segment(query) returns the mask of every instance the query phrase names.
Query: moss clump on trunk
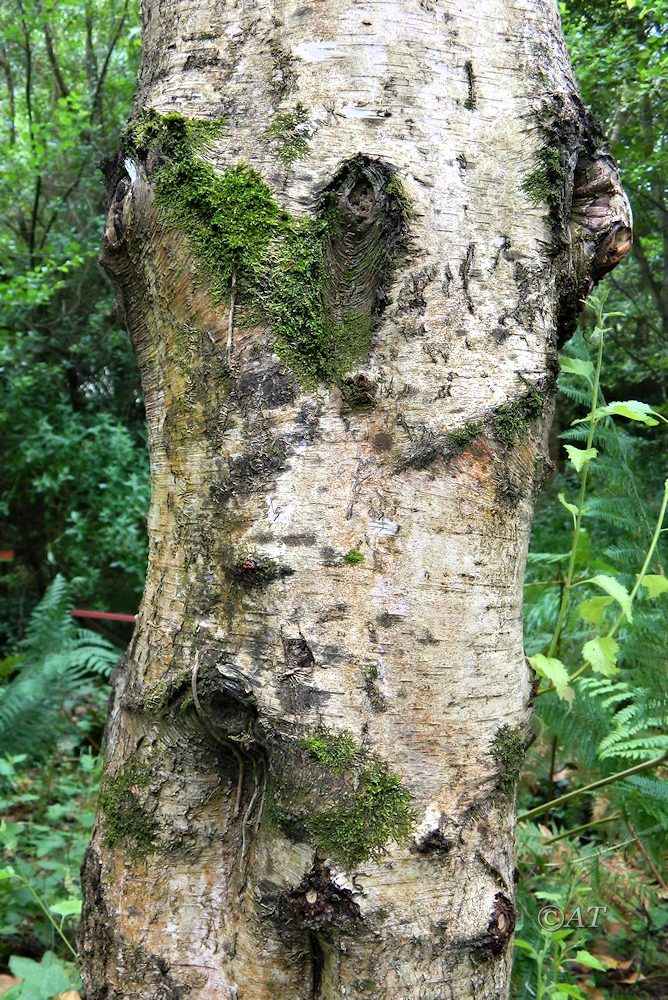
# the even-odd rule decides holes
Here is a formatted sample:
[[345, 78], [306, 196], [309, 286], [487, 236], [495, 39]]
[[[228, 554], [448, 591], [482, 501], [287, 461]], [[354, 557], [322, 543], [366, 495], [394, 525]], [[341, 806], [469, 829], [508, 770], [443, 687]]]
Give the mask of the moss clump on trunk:
[[284, 165], [289, 166], [297, 159], [302, 159], [309, 155], [309, 148], [308, 133], [306, 129], [309, 118], [308, 110], [299, 102], [293, 110], [276, 115], [265, 132], [266, 136], [275, 143], [277, 157]]
[[491, 746], [491, 753], [499, 768], [498, 786], [507, 797], [513, 796], [524, 759], [526, 742], [524, 733], [521, 727], [512, 727], [506, 724], [498, 729]]
[[359, 746], [349, 732], [337, 734], [322, 730], [303, 741], [303, 746], [311, 758], [323, 767], [347, 779], [346, 784], [354, 787], [343, 789], [339, 803], [304, 818], [304, 824], [312, 835], [319, 850], [348, 868], [355, 867], [367, 859], [380, 857], [387, 842], [392, 839], [400, 842], [408, 836], [414, 819], [410, 793], [380, 757]]
[[[219, 173], [199, 155], [224, 130], [224, 121], [193, 121], [175, 113], [160, 115], [153, 110], [145, 112], [127, 128], [123, 144], [128, 152], [151, 166], [156, 203], [167, 211], [171, 222], [186, 235], [205, 282], [216, 304], [230, 299], [233, 290], [236, 303], [264, 316], [272, 324], [276, 351], [308, 387], [336, 383], [369, 353], [374, 322], [385, 298], [380, 284], [390, 282], [393, 253], [400, 247], [409, 214], [405, 192], [387, 166], [359, 156], [343, 167], [324, 196], [316, 219], [296, 219], [280, 206], [269, 186], [253, 168], [239, 163]], [[293, 160], [304, 109], [273, 123], [273, 138], [285, 140], [282, 155]]]
[[343, 560], [346, 565], [355, 566], [364, 562], [364, 554], [360, 551], [356, 549], [352, 549], [346, 553]]
[[559, 147], [552, 145], [545, 145], [536, 152], [536, 164], [534, 168], [525, 178], [522, 184], [522, 190], [527, 194], [534, 205], [545, 203], [549, 206], [551, 219], [559, 226], [563, 225], [564, 211], [564, 196], [566, 176]]
[[342, 775], [358, 764], [361, 758], [361, 752], [352, 734], [347, 731], [340, 733], [334, 733], [328, 730], [322, 729], [318, 733], [304, 739], [302, 743], [303, 748], [313, 760], [337, 774]]
[[546, 400], [545, 394], [537, 387], [533, 386], [525, 396], [496, 408], [491, 421], [494, 437], [509, 451], [519, 440], [525, 436], [532, 422], [536, 420], [542, 413]]
[[446, 436], [446, 451], [453, 455], [463, 451], [476, 439], [484, 432], [484, 428], [481, 422], [475, 421], [468, 421], [461, 426], [449, 432]]
[[147, 788], [149, 781], [147, 770], [136, 759], [132, 759], [113, 774], [105, 774], [99, 797], [99, 809], [101, 813], [103, 834], [106, 843], [111, 846], [124, 841], [129, 845], [129, 855], [134, 858], [142, 858], [153, 851], [156, 832], [156, 822], [143, 803], [141, 797], [142, 790]]
[[125, 143], [131, 153], [145, 159], [155, 152], [158, 157], [152, 175], [156, 203], [167, 211], [171, 222], [188, 236], [192, 251], [212, 296], [217, 303], [229, 299], [233, 277], [239, 294], [257, 295], [261, 289], [269, 242], [287, 225], [288, 217], [275, 200], [270, 189], [253, 169], [243, 164], [233, 166], [220, 175], [199, 154], [223, 133], [224, 123], [221, 119], [214, 123], [195, 122], [175, 113], [160, 115], [153, 111], [146, 111], [126, 130]]
[[263, 302], [274, 333], [276, 353], [300, 376], [306, 387], [313, 387], [320, 382], [327, 384], [339, 383], [347, 372], [368, 354], [371, 344], [372, 322], [370, 317], [345, 310], [338, 316], [336, 310], [328, 307], [327, 270], [327, 247], [340, 224], [337, 212], [331, 209], [318, 219], [293, 222], [269, 248], [269, 286]]

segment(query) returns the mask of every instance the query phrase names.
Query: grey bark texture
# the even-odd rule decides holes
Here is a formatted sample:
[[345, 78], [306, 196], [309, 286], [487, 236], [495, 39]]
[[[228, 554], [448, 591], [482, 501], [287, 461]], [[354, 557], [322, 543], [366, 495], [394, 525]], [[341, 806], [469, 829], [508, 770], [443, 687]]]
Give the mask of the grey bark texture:
[[[132, 121], [139, 124], [109, 171], [111, 198], [102, 260], [117, 282], [144, 385], [152, 468], [149, 575], [133, 641], [115, 679], [99, 817], [84, 867], [86, 897], [81, 943], [88, 1000], [177, 998], [261, 1000], [352, 997], [492, 1000], [508, 996], [514, 909], [514, 783], [528, 730], [532, 679], [522, 649], [522, 581], [534, 499], [544, 479], [558, 343], [572, 330], [580, 299], [629, 247], [630, 213], [613, 165], [578, 97], [553, 0], [331, 0], [327, 3], [259, 0], [144, 0], [142, 67]], [[211, 199], [174, 211], [158, 180], [175, 161], [164, 130], [223, 118], [227, 122], [187, 159], [213, 168], [216, 178], [261, 178], [282, 215], [256, 269], [243, 273], [244, 246], [217, 293], [210, 285], [217, 261], [200, 262], [199, 222]], [[286, 305], [309, 220], [336, 217], [329, 231], [323, 220], [318, 273], [298, 277], [326, 314], [328, 337], [306, 364], [301, 312], [292, 331]], [[229, 232], [231, 218], [209, 215], [206, 232]], [[342, 350], [352, 328], [360, 335], [349, 352]]]

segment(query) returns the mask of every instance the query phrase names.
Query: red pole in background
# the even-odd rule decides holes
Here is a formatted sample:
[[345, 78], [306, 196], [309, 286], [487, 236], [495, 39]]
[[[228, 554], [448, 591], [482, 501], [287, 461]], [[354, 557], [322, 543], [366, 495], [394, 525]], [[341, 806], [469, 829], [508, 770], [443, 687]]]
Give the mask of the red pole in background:
[[134, 623], [137, 616], [129, 614], [106, 612], [101, 612], [79, 609], [75, 609], [70, 613], [74, 617], [88, 619], [93, 619]]
[[[71, 612], [72, 617], [87, 619], [92, 619], [134, 623], [137, 616], [135, 615], [121, 613], [101, 612], [82, 609], [76, 609]], [[4, 550], [0, 549], [0, 562], [10, 562], [14, 560], [15, 556], [15, 550], [10, 549]]]

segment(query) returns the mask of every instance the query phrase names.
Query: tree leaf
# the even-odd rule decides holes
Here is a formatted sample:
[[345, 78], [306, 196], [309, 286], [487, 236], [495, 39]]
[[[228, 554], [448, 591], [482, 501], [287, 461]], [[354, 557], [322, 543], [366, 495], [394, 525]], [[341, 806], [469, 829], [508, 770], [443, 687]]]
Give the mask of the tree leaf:
[[55, 914], [64, 917], [74, 915], [80, 915], [82, 908], [82, 900], [78, 899], [68, 899], [55, 903], [49, 907], [50, 911]]
[[609, 677], [619, 671], [616, 661], [619, 645], [612, 637], [599, 637], [590, 640], [584, 644], [582, 654], [585, 661], [589, 663], [596, 672]]
[[640, 422], [648, 426], [656, 426], [659, 421], [653, 417], [658, 416], [647, 403], [635, 400], [611, 402], [605, 406], [597, 408], [594, 415], [596, 420], [600, 419], [607, 416], [621, 416], [631, 420]]
[[580, 472], [585, 463], [590, 461], [597, 457], [599, 451], [595, 448], [581, 449], [571, 445], [566, 445], [565, 448], [568, 454], [570, 460], [578, 473]]
[[604, 574], [600, 574], [584, 582], [594, 584], [599, 587], [611, 596], [620, 606], [628, 622], [632, 622], [632, 604], [630, 595], [624, 585], [615, 578]]
[[561, 660], [540, 654], [528, 658], [528, 662], [539, 675], [549, 680], [554, 686], [557, 695], [571, 705], [574, 697], [574, 691], [569, 685], [569, 677], [567, 669]]
[[535, 960], [538, 960], [538, 954], [535, 948], [529, 943], [521, 939], [515, 938], [514, 943], [514, 947], [526, 952]]
[[609, 596], [596, 596], [584, 600], [578, 606], [578, 613], [583, 620], [596, 628], [600, 627], [603, 621], [605, 609], [615, 600]]
[[561, 504], [570, 512], [573, 518], [573, 523], [575, 528], [576, 523], [576, 519], [578, 510], [577, 506], [567, 501], [563, 492], [558, 493], [558, 499]]
[[587, 1000], [586, 994], [578, 987], [571, 984], [560, 983], [551, 987], [551, 998], [566, 996], [573, 998], [573, 1000]]
[[532, 552], [528, 552], [527, 561], [530, 564], [536, 564], [540, 563], [547, 564], [553, 564], [568, 560], [569, 553]]
[[653, 599], [668, 591], [668, 578], [657, 574], [655, 575], [651, 574], [643, 577], [641, 585], [647, 589], [649, 598]]
[[23, 980], [20, 996], [22, 1000], [48, 1000], [60, 993], [71, 988], [72, 984], [63, 964], [53, 952], [46, 952], [38, 963], [30, 959], [17, 956], [12, 956], [9, 960], [9, 966], [12, 973]]
[[560, 360], [560, 369], [562, 373], [567, 373], [576, 375], [590, 381], [594, 370], [594, 366], [592, 362], [583, 360], [577, 358], [563, 357]]
[[602, 971], [607, 971], [605, 965], [596, 957], [585, 950], [578, 950], [573, 959], [569, 959], [569, 961], [573, 961], [591, 968]]

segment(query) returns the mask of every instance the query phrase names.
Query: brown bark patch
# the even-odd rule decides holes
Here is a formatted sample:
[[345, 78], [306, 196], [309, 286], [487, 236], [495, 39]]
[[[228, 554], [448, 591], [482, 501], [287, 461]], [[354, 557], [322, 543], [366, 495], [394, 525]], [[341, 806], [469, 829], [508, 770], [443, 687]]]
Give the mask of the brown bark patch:
[[471, 950], [471, 958], [477, 962], [483, 962], [503, 954], [510, 942], [516, 924], [516, 912], [513, 902], [501, 892], [496, 892], [494, 899], [492, 914], [489, 921], [486, 933], [475, 941]]
[[345, 928], [362, 920], [360, 908], [354, 900], [352, 891], [333, 882], [333, 873], [324, 861], [316, 859], [312, 868], [304, 877], [298, 886], [288, 891], [283, 895], [278, 910], [279, 918], [290, 922], [312, 931], [332, 927]]
[[440, 829], [430, 830], [424, 839], [422, 839], [417, 847], [418, 852], [422, 854], [443, 853], [448, 853], [452, 846], [452, 842], [446, 838], [443, 832]]
[[102, 867], [99, 856], [92, 844], [86, 850], [81, 870], [82, 883], [84, 888], [84, 899], [79, 936], [79, 952], [85, 976], [85, 984], [89, 1000], [104, 1000], [109, 995], [106, 983], [106, 971], [108, 962], [113, 950], [114, 938], [112, 917], [107, 907], [103, 887]]

